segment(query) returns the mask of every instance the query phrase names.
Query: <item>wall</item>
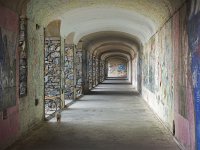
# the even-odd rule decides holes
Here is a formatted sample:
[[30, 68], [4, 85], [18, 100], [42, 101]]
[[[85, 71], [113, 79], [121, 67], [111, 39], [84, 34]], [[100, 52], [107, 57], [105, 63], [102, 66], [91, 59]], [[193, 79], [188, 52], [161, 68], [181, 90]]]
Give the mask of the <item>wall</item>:
[[131, 63], [132, 65], [132, 70], [131, 68], [132, 72], [132, 83], [133, 89], [134, 87], [137, 91], [138, 89], [138, 82], [137, 78], [138, 70], [137, 66], [138, 64], [137, 65], [138, 61], [138, 55], [136, 56], [135, 57], [132, 61]]
[[[28, 29], [28, 41], [27, 45], [28, 55], [27, 57], [28, 61], [28, 92], [26, 97], [20, 98], [20, 133], [23, 134], [25, 133], [34, 126], [40, 123], [44, 118], [44, 33], [43, 26], [42, 28], [38, 24], [36, 29], [36, 23], [31, 20], [28, 20], [27, 25]], [[38, 104], [36, 103], [35, 99], [38, 99]]]
[[[16, 73], [16, 65], [17, 67], [19, 62], [18, 62], [16, 58], [18, 58], [17, 51], [16, 52], [18, 43], [17, 39], [18, 35], [18, 15], [14, 12], [0, 5], [0, 15], [1, 13], [0, 22], [0, 149], [7, 145], [8, 144], [14, 141], [14, 139], [18, 136], [19, 130], [19, 97], [14, 94], [19, 92], [18, 85], [18, 81], [16, 85], [16, 80], [20, 79], [18, 78], [19, 72], [17, 71]], [[5, 119], [3, 121], [3, 110], [7, 111], [7, 114]]]
[[175, 134], [175, 136], [182, 146], [183, 146], [187, 149], [194, 150], [195, 146], [194, 112], [193, 99], [190, 69], [190, 55], [188, 49], [188, 43], [187, 20], [187, 7], [186, 3], [179, 11], [174, 14], [170, 20], [151, 38], [149, 42], [145, 45], [143, 53], [143, 90], [142, 94], [144, 98], [150, 106], [157, 114], [168, 128]]
[[126, 79], [127, 75], [127, 62], [123, 60], [117, 59], [112, 58], [114, 59], [109, 59], [108, 62], [108, 77], [125, 77]]
[[196, 128], [196, 142], [197, 150], [200, 150], [200, 107], [200, 39], [200, 2], [197, 0], [191, 1], [191, 5], [190, 3], [191, 9], [190, 16], [188, 22], [189, 43], [189, 54], [191, 58], [190, 59], [190, 67], [191, 71], [190, 78], [192, 78], [192, 84], [190, 85], [192, 88], [191, 94], [192, 92], [193, 96], [194, 102], [195, 109], [194, 107], [195, 112]]

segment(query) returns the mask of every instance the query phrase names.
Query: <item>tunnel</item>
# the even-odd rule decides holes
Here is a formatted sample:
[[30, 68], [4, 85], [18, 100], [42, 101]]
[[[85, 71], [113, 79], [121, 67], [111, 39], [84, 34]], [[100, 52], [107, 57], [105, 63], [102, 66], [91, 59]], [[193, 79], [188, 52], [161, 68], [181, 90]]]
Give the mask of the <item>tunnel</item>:
[[[190, 150], [200, 150], [200, 36], [200, 0], [14, 0], [0, 0], [0, 117], [0, 149], [4, 150], [19, 149], [72, 149], [76, 150], [83, 149], [108, 149], [125, 150], [134, 149], [173, 150], [177, 149]], [[61, 121], [56, 121], [57, 113], [61, 113]]]

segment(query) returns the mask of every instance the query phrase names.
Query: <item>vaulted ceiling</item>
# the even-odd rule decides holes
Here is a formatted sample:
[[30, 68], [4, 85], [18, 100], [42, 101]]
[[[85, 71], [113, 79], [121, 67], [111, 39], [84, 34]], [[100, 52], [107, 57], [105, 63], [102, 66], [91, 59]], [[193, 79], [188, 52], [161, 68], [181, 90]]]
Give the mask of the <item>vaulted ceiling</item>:
[[[0, 0], [0, 3], [20, 13], [20, 9], [26, 10], [27, 18], [41, 25], [46, 26], [52, 21], [57, 20], [61, 21], [60, 35], [66, 38], [70, 35], [73, 35], [72, 39], [72, 43], [77, 44], [80, 40], [84, 41], [84, 48], [90, 51], [96, 51], [96, 53], [105, 53], [105, 51], [109, 51], [113, 50], [120, 51], [129, 52], [132, 57], [134, 57], [141, 45], [145, 44], [155, 33], [172, 15], [175, 11], [181, 7], [185, 0], [5, 0]], [[27, 8], [25, 7], [27, 4]]]

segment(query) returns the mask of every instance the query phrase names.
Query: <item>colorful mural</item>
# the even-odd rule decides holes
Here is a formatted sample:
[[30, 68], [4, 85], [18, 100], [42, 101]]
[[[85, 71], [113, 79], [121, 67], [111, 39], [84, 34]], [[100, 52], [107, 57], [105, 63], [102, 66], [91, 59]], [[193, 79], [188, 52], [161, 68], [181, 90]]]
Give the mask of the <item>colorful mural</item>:
[[60, 39], [59, 37], [57, 38], [45, 38], [45, 96], [60, 96], [61, 92], [60, 90], [61, 88], [61, 77], [60, 52], [60, 48], [61, 42], [60, 44]]
[[20, 18], [20, 24], [19, 45], [19, 51], [20, 55], [19, 58], [20, 56], [19, 65], [19, 93], [20, 97], [23, 97], [27, 95], [27, 78], [28, 74], [26, 73], [28, 73], [27, 62], [27, 19], [25, 18]]
[[96, 62], [96, 77], [94, 78], [96, 78], [95, 82], [96, 86], [99, 82], [99, 60], [97, 58], [95, 64]]
[[82, 56], [83, 56], [81, 48], [80, 50], [79, 48], [76, 52], [76, 98], [77, 98], [82, 95], [82, 91], [83, 89], [82, 84], [83, 80], [82, 65], [83, 60], [81, 59], [83, 59]]
[[114, 59], [112, 59], [108, 61], [108, 77], [122, 77], [127, 78], [127, 62], [122, 60]]
[[195, 109], [196, 131], [196, 149], [199, 150], [200, 150], [200, 39], [200, 8], [198, 8], [199, 5], [195, 5], [198, 3], [199, 4], [199, 0], [195, 0], [191, 3], [193, 4], [191, 8], [191, 15], [189, 19], [188, 29], [189, 35], [189, 47], [191, 59], [191, 67], [192, 79], [192, 83], [194, 102]]
[[19, 60], [18, 57], [18, 53], [16, 53], [18, 46], [18, 37], [19, 29], [18, 31], [19, 26], [18, 21], [18, 15], [14, 12], [8, 9], [7, 9], [0, 4], [0, 15], [1, 13], [0, 22], [0, 115], [1, 113], [0, 122], [0, 149], [4, 149], [6, 145], [13, 141], [19, 134], [19, 97], [16, 93], [20, 92], [18, 90], [19, 84], [18, 85], [19, 78], [18, 80], [19, 75], [18, 68], [16, 71], [16, 67], [18, 67]]
[[[143, 91], [143, 95], [145, 99], [149, 104], [152, 108], [160, 117], [166, 125], [174, 134], [181, 144], [187, 149], [195, 150], [194, 113], [193, 98], [192, 93], [191, 86], [196, 85], [196, 90], [194, 89], [194, 97], [196, 92], [199, 87], [198, 82], [198, 73], [194, 70], [198, 70], [199, 61], [197, 46], [197, 42], [199, 37], [199, 32], [197, 30], [197, 25], [195, 28], [195, 23], [199, 25], [200, 22], [197, 23], [198, 18], [194, 17], [193, 22], [190, 22], [190, 30], [192, 41], [190, 40], [191, 49], [193, 49], [192, 55], [189, 53], [188, 48], [187, 16], [187, 7], [186, 3], [161, 29], [159, 32], [152, 37], [148, 44], [145, 45], [143, 53]], [[190, 56], [192, 56], [192, 70], [191, 72], [190, 65]], [[191, 85], [192, 77], [195, 82]], [[200, 103], [198, 107], [196, 104], [196, 110], [200, 105]], [[198, 91], [197, 93], [197, 99], [198, 97]], [[193, 72], [193, 75], [190, 73]]]
[[74, 45], [65, 45], [65, 49], [64, 62], [64, 72], [65, 78], [64, 76], [65, 80], [65, 91], [64, 93], [66, 101], [68, 99], [74, 99]]
[[92, 58], [91, 60], [92, 56], [88, 54], [88, 69], [87, 67], [88, 71], [88, 78], [89, 84], [89, 88], [90, 90], [93, 86], [92, 77], [92, 67], [93, 69], [92, 64]]
[[95, 87], [96, 85], [96, 72], [97, 74], [96, 69], [96, 58], [94, 55], [92, 58], [92, 87]]
[[2, 110], [16, 105], [16, 53], [17, 37], [17, 33], [6, 29], [0, 26], [0, 110]]
[[100, 60], [100, 82], [103, 82], [105, 77], [105, 62], [102, 60]]

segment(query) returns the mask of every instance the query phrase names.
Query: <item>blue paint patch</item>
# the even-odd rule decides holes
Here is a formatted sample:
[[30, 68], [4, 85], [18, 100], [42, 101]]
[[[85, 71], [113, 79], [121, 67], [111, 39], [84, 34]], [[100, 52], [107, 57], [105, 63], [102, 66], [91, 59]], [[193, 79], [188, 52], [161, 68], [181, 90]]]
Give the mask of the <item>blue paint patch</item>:
[[200, 13], [198, 13], [198, 14], [192, 17], [189, 21], [189, 43], [190, 51], [192, 59], [191, 64], [192, 75], [193, 83], [193, 91], [195, 108], [196, 124], [196, 142], [197, 150], [200, 150]]
[[126, 71], [126, 66], [124, 64], [120, 64], [118, 67], [118, 71]]

